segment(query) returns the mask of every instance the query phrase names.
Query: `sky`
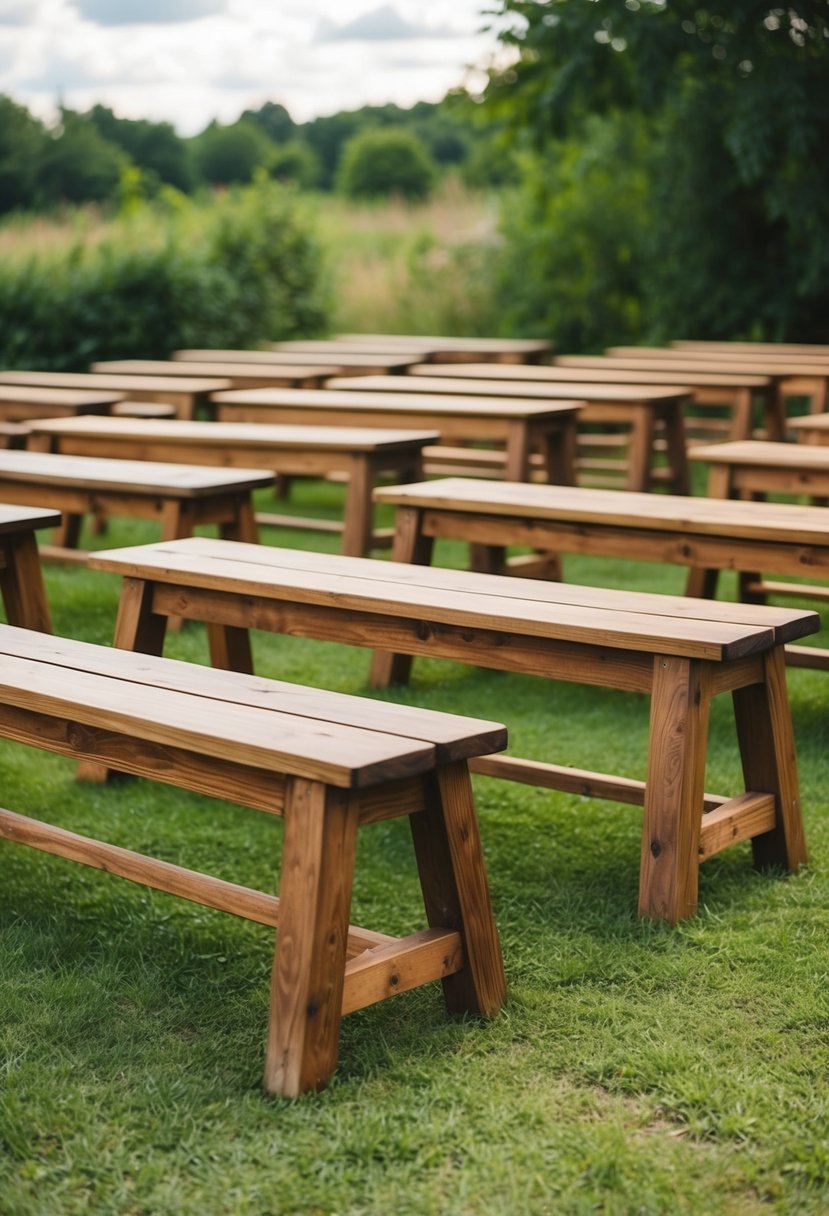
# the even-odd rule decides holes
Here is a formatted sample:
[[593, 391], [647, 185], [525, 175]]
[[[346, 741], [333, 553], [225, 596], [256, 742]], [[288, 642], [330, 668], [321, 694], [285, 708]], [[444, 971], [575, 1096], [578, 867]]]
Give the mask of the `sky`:
[[122, 117], [171, 121], [182, 135], [196, 134], [212, 119], [233, 123], [244, 109], [255, 109], [269, 100], [283, 103], [297, 122], [366, 105], [440, 100], [448, 89], [466, 83], [473, 91], [481, 82], [480, 70], [498, 51], [494, 31], [486, 31], [488, 0], [388, 0], [165, 0], [0, 0], [0, 89], [47, 122], [54, 116], [58, 99], [70, 108], [83, 111], [100, 102]]

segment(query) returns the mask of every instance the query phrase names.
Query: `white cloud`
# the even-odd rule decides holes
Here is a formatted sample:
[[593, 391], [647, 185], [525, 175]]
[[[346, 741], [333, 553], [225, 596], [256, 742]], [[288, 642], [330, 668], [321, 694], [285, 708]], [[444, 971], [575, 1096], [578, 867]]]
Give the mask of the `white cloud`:
[[[320, 23], [333, 8], [326, 0], [162, 0], [140, 0], [143, 23], [125, 27], [122, 18], [138, 12], [139, 0], [123, 0], [119, 6], [106, 0], [29, 0], [25, 10], [34, 16], [29, 25], [2, 25], [2, 13], [13, 8], [16, 0], [0, 0], [0, 92], [9, 94], [46, 120], [53, 114], [58, 94], [66, 105], [83, 111], [99, 101], [126, 117], [171, 121], [184, 134], [196, 133], [213, 118], [233, 122], [241, 112], [272, 100], [285, 104], [296, 122], [368, 104], [412, 104], [419, 100], [435, 101], [464, 80], [466, 66], [490, 58], [497, 44], [493, 34], [480, 34], [486, 0], [455, 0], [448, 30], [445, 4], [400, 0], [384, 7], [375, 0], [337, 0], [337, 28], [352, 32], [348, 37], [318, 42]], [[386, 12], [386, 32], [406, 31], [406, 37], [378, 38], [377, 14]], [[375, 36], [351, 41], [363, 21], [375, 29]], [[103, 8], [110, 13], [107, 22], [83, 19], [80, 8], [90, 17]], [[164, 19], [152, 16], [163, 7]]]

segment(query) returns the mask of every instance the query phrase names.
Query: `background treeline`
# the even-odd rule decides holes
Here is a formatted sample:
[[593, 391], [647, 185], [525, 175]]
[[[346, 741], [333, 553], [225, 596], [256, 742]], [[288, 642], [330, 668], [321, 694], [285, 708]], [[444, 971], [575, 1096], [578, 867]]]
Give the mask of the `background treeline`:
[[351, 195], [367, 197], [397, 192], [407, 197], [425, 197], [444, 169], [458, 170], [472, 183], [482, 184], [503, 174], [488, 151], [491, 139], [471, 119], [472, 102], [461, 92], [438, 103], [421, 102], [406, 110], [394, 105], [370, 106], [296, 124], [283, 104], [268, 101], [260, 109], [245, 111], [236, 123], [226, 125], [213, 121], [197, 136], [183, 139], [170, 123], [120, 118], [102, 104], [82, 113], [62, 107], [54, 125], [46, 125], [9, 97], [0, 95], [0, 213], [70, 203], [119, 201], [125, 197], [152, 197], [165, 189], [191, 193], [201, 188], [249, 183], [257, 172], [321, 191], [340, 189]]
[[[49, 129], [15, 102], [0, 97], [0, 210], [12, 214], [0, 228], [0, 358], [77, 365], [92, 355], [156, 353], [162, 345], [226, 345], [339, 328], [545, 336], [561, 350], [597, 350], [615, 342], [659, 342], [676, 337], [829, 341], [829, 0], [800, 0], [786, 8], [770, 8], [767, 0], [732, 0], [706, 6], [686, 0], [499, 1], [497, 11], [513, 62], [491, 74], [482, 100], [458, 90], [437, 104], [369, 107], [297, 124], [277, 101], [183, 140], [169, 124], [121, 119], [100, 105], [83, 114], [65, 110]], [[259, 214], [263, 228], [227, 257], [216, 234], [234, 206]], [[20, 217], [38, 208], [63, 217], [62, 236], [46, 240]], [[89, 200], [110, 236], [88, 230]], [[279, 276], [279, 284], [257, 283], [257, 276]], [[2, 237], [13, 230], [13, 258]], [[143, 302], [133, 317], [129, 293]]]

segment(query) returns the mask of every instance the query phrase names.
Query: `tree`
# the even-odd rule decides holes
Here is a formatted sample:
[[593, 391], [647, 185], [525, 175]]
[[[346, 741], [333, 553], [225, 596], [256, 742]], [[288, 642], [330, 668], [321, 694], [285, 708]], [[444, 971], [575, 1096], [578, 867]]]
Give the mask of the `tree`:
[[251, 122], [241, 120], [227, 127], [213, 122], [195, 139], [195, 157], [197, 168], [202, 180], [212, 185], [226, 185], [251, 182], [256, 170], [266, 166], [272, 157], [274, 148], [272, 143], [260, 128]]
[[41, 147], [36, 164], [36, 189], [39, 200], [45, 203], [103, 201], [114, 196], [117, 191], [122, 170], [127, 163], [127, 159], [121, 150], [101, 136], [94, 125], [83, 115], [62, 107], [58, 124], [49, 132]]
[[260, 127], [269, 138], [277, 144], [286, 142], [293, 139], [296, 133], [296, 125], [285, 106], [279, 103], [268, 101], [263, 104], [258, 111], [246, 110], [242, 113], [240, 121], [252, 123]]
[[829, 52], [829, 0], [798, 0], [790, 8], [773, 8], [758, 0], [720, 0], [704, 8], [687, 0], [628, 0], [624, 6], [613, 0], [502, 1], [500, 13], [516, 18], [503, 37], [517, 52], [517, 63], [490, 80], [487, 104], [549, 155], [559, 140], [580, 140], [590, 115], [636, 114], [645, 115], [649, 139], [641, 154], [650, 179], [647, 242], [638, 253], [646, 324], [652, 335], [751, 336], [816, 338], [829, 336]]
[[146, 176], [185, 191], [192, 189], [193, 177], [187, 144], [176, 132], [171, 123], [118, 118], [110, 108], [96, 104], [85, 116], [105, 139], [121, 148], [129, 158]]
[[368, 129], [352, 138], [344, 149], [338, 177], [338, 185], [346, 194], [356, 198], [374, 198], [398, 194], [409, 199], [421, 199], [428, 195], [434, 183], [435, 167], [421, 140], [411, 132], [401, 128]]
[[35, 198], [37, 165], [46, 139], [46, 134], [42, 124], [33, 117], [26, 108], [14, 102], [8, 97], [0, 95], [0, 212], [32, 206]]

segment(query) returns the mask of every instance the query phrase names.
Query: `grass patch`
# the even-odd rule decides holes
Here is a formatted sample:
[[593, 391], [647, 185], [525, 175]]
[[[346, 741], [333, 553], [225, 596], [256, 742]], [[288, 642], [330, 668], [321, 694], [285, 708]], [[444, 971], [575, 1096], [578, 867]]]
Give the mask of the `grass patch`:
[[[424, 988], [345, 1019], [340, 1066], [328, 1091], [293, 1102], [263, 1098], [259, 1089], [272, 941], [269, 931], [29, 850], [0, 843], [0, 1211], [5, 1216], [72, 1216], [80, 1212], [205, 1216], [287, 1214], [455, 1214], [824, 1212], [829, 1204], [829, 1018], [825, 996], [829, 974], [829, 687], [822, 673], [794, 670], [789, 676], [812, 864], [792, 879], [752, 873], [748, 845], [729, 850], [703, 868], [699, 918], [673, 929], [636, 920], [640, 815], [635, 809], [479, 778], [475, 788], [511, 996], [505, 1014], [487, 1026], [445, 1019], [437, 987]], [[275, 888], [281, 829], [269, 817], [151, 783], [131, 781], [100, 789], [76, 786], [70, 762], [4, 742], [0, 749], [4, 805], [265, 890]], [[412, 686], [384, 693], [391, 699], [507, 721], [514, 752], [642, 777], [649, 705], [643, 697], [417, 659]], [[361, 834], [353, 919], [372, 928], [403, 932], [422, 921], [405, 823], [377, 824]], [[367, 695], [368, 651], [257, 633], [253, 644], [259, 673]], [[107, 644], [112, 637], [119, 581], [78, 567], [51, 567], [45, 572], [56, 632]], [[597, 584], [680, 592], [681, 570], [568, 557], [567, 577]], [[738, 779], [730, 707], [723, 697], [714, 706], [708, 788], [722, 791]], [[166, 653], [198, 663], [208, 658], [203, 628], [190, 625], [170, 639]], [[294, 509], [337, 513], [341, 489], [298, 486]], [[153, 539], [150, 525], [113, 520], [100, 548]], [[336, 546], [303, 533], [267, 531], [269, 543]], [[464, 551], [446, 543], [437, 560], [460, 565]]]

